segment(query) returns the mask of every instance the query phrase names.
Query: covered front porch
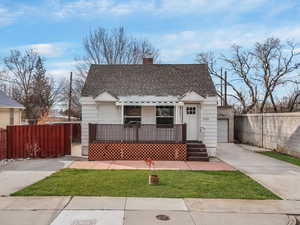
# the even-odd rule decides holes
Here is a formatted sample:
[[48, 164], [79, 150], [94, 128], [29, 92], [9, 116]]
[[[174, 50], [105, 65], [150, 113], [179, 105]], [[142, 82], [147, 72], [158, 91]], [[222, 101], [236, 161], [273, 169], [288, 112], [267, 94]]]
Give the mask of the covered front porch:
[[153, 160], [187, 160], [186, 128], [186, 124], [174, 124], [173, 126], [165, 127], [161, 127], [154, 124], [96, 124], [89, 124], [89, 160], [144, 160], [149, 158]]

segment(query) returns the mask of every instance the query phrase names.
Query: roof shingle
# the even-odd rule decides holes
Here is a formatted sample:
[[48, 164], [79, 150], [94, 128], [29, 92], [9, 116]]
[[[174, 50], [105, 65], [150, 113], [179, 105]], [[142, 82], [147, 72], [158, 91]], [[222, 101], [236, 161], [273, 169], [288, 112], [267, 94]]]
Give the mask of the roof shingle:
[[146, 95], [166, 96], [170, 95], [177, 96], [181, 96], [189, 91], [194, 91], [203, 96], [213, 96], [217, 94], [206, 64], [140, 64], [138, 65], [92, 65], [89, 72], [84, 86], [82, 92], [82, 96], [89, 96], [96, 97], [100, 94], [106, 91], [115, 96]]
[[23, 108], [25, 107], [16, 101], [8, 97], [4, 92], [0, 91], [0, 108]]

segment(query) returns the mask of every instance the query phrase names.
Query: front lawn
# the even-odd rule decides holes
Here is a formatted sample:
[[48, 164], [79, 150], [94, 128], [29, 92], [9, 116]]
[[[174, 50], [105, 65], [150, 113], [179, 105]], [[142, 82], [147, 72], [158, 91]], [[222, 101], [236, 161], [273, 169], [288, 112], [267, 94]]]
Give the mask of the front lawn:
[[270, 151], [266, 152], [262, 152], [260, 153], [277, 159], [280, 160], [296, 165], [300, 166], [300, 158], [295, 157], [281, 153], [273, 151]]
[[157, 171], [154, 173], [160, 176], [161, 184], [156, 186], [148, 184], [148, 179], [149, 171], [143, 170], [94, 170], [72, 169], [64, 169], [24, 189], [12, 194], [14, 196], [107, 196], [142, 197], [200, 198], [217, 198], [240, 199], [279, 199], [277, 196], [244, 174], [238, 171]]

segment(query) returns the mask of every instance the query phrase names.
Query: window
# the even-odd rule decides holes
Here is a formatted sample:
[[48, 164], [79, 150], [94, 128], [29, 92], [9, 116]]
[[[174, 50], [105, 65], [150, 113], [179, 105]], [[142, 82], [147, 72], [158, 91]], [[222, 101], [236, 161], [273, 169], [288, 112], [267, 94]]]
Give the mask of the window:
[[141, 124], [141, 107], [139, 106], [124, 106], [124, 124], [127, 125], [137, 125]]
[[192, 115], [196, 114], [196, 107], [186, 107], [186, 114], [188, 115]]
[[157, 127], [173, 127], [174, 121], [174, 106], [157, 106], [156, 109], [156, 121]]

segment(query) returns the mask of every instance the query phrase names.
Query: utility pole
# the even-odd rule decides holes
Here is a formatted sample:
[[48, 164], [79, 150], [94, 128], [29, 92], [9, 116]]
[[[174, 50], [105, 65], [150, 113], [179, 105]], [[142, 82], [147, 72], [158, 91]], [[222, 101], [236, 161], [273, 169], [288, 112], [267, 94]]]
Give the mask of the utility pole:
[[221, 67], [221, 75], [220, 73], [221, 79], [220, 77], [221, 85], [221, 106], [223, 106], [223, 70]]
[[71, 110], [72, 96], [72, 71], [70, 74], [70, 79], [69, 94], [69, 100], [68, 115], [68, 121], [71, 121]]
[[227, 102], [227, 71], [225, 71], [225, 73], [224, 77], [225, 75], [224, 80], [225, 80], [224, 85], [224, 104], [226, 107], [228, 103]]

